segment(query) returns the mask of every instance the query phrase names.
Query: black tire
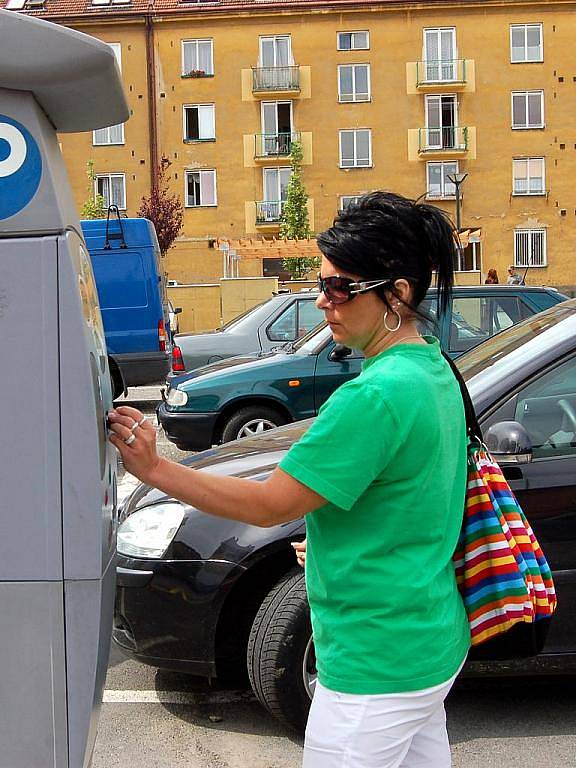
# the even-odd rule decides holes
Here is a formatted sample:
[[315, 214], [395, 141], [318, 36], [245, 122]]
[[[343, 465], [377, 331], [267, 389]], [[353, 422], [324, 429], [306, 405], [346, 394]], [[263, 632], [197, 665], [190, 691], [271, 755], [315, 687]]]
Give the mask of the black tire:
[[253, 424], [255, 428], [258, 422], [264, 425], [265, 430], [287, 423], [287, 418], [277, 410], [269, 406], [263, 405], [251, 405], [242, 408], [231, 415], [225, 423], [222, 432], [222, 442], [228, 442], [236, 439], [239, 437], [250, 436], [239, 434], [244, 430], [248, 431]]
[[250, 682], [256, 696], [272, 715], [284, 724], [301, 732], [305, 729], [311, 701], [310, 689], [305, 682], [304, 664], [306, 657], [313, 666], [307, 670], [315, 675], [315, 657], [311, 643], [312, 631], [303, 570], [298, 567], [298, 571], [290, 571], [270, 592], [259, 609], [252, 626], [247, 649], [247, 665]]

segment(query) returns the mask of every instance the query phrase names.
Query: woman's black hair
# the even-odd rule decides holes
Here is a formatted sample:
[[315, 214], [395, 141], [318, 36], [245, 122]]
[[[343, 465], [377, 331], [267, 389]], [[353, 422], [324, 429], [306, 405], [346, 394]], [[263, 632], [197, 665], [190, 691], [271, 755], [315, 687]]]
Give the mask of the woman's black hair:
[[[365, 279], [406, 278], [413, 284], [412, 309], [417, 310], [431, 283], [432, 271], [436, 272], [439, 312], [447, 309], [454, 278], [454, 261], [456, 250], [455, 230], [447, 214], [439, 208], [392, 193], [377, 191], [362, 196], [358, 201], [339, 213], [332, 226], [317, 236], [317, 242], [321, 252], [336, 268]], [[387, 306], [386, 285], [375, 289]]]

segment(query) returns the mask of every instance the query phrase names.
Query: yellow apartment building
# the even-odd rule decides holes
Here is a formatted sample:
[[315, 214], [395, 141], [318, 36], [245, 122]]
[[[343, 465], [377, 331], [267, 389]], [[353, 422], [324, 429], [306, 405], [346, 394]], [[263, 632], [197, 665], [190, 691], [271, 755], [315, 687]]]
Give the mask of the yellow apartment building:
[[[382, 0], [378, 2], [347, 0], [223, 0], [219, 2], [157, 0], [0, 0], [0, 5], [70, 26], [109, 42], [116, 51], [132, 113], [127, 124], [89, 134], [60, 136], [78, 206], [87, 198], [86, 162], [93, 160], [97, 190], [131, 216], [137, 211], [142, 196], [149, 193], [153, 171], [163, 156], [170, 160], [170, 187], [185, 203], [184, 232], [167, 257], [168, 276], [180, 282], [210, 282], [223, 275], [221, 240], [263, 239], [278, 235], [278, 222], [290, 172], [290, 143], [300, 140], [304, 151], [303, 171], [313, 232], [328, 227], [337, 211], [358, 195], [381, 188], [432, 201], [460, 220], [464, 249], [459, 262], [459, 282], [481, 283], [488, 268], [496, 268], [503, 282], [509, 263], [528, 270], [527, 282], [573, 289], [576, 284], [574, 257], [576, 213], [576, 67], [574, 56], [575, 2], [532, 0]], [[279, 265], [272, 259], [242, 259], [240, 249], [239, 275], [273, 274]]]

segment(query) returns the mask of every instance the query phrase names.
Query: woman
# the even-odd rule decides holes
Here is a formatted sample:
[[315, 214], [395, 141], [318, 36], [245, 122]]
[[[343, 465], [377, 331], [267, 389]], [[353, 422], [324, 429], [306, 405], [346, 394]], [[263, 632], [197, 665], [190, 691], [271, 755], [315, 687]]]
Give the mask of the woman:
[[499, 280], [497, 272], [498, 271], [494, 268], [488, 270], [487, 276], [485, 282], [485, 284], [499, 284]]
[[306, 732], [303, 768], [446, 768], [451, 764], [443, 702], [468, 652], [469, 624], [455, 582], [452, 558], [462, 520], [466, 472], [465, 422], [460, 390], [435, 338], [418, 334], [417, 311], [436, 269], [440, 306], [446, 307], [453, 278], [454, 239], [451, 225], [440, 210], [389, 193], [375, 192], [340, 213], [332, 226], [317, 238], [322, 257], [317, 304], [324, 312], [335, 341], [363, 351], [366, 359], [361, 375], [340, 387], [323, 406], [316, 420], [265, 482], [214, 476], [158, 458], [155, 449], [155, 432], [138, 411], [124, 406], [111, 415], [114, 444], [122, 455], [127, 470], [148, 483], [208, 513], [267, 527], [307, 515], [306, 575], [318, 667], [318, 681]]

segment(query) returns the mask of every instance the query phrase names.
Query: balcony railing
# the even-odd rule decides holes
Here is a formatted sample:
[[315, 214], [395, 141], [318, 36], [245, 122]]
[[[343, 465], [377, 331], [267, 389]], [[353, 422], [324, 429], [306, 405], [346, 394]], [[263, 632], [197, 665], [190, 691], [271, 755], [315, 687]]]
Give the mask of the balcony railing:
[[416, 63], [417, 71], [417, 86], [433, 85], [439, 83], [459, 83], [463, 84], [467, 82], [466, 69], [466, 60], [460, 59], [455, 60], [432, 60], [420, 61]]
[[462, 152], [468, 149], [468, 127], [443, 127], [439, 128], [427, 128], [419, 129], [419, 152], [437, 152], [442, 151], [451, 152]]
[[256, 224], [274, 224], [279, 222], [281, 217], [283, 207], [285, 201], [256, 201]]
[[255, 134], [255, 158], [286, 157], [290, 155], [291, 151], [292, 143], [300, 141], [300, 132], [265, 134]]
[[280, 91], [300, 91], [299, 66], [280, 66], [278, 67], [265, 67], [253, 68], [253, 92]]

